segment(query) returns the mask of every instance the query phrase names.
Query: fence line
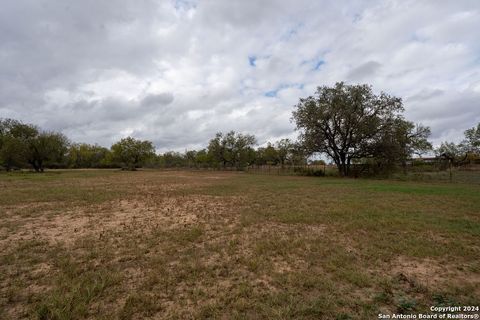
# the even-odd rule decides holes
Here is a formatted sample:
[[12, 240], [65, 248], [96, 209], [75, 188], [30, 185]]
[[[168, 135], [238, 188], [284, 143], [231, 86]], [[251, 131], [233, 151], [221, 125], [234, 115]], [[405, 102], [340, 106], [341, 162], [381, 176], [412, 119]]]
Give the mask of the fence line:
[[326, 172], [331, 167], [327, 165], [283, 165], [285, 166], [277, 165], [253, 165], [246, 167], [245, 171], [249, 173], [257, 174], [274, 175], [288, 175], [302, 173], [310, 171], [312, 172], [315, 171], [321, 172], [324, 176]]

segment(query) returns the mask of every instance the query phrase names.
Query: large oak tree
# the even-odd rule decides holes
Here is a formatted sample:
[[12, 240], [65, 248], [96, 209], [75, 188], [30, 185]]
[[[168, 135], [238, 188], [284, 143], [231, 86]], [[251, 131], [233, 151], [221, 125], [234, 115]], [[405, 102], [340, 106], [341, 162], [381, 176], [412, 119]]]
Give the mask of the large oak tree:
[[300, 133], [300, 139], [305, 149], [312, 153], [319, 152], [327, 155], [334, 161], [341, 175], [348, 175], [353, 161], [369, 158], [382, 159], [394, 159], [403, 163], [412, 153], [431, 147], [426, 139], [430, 132], [428, 128], [421, 126], [416, 126], [402, 118], [402, 114], [404, 110], [401, 99], [384, 93], [375, 94], [370, 85], [347, 85], [341, 82], [332, 87], [324, 86], [318, 87], [315, 95], [300, 99], [293, 114], [293, 118]]

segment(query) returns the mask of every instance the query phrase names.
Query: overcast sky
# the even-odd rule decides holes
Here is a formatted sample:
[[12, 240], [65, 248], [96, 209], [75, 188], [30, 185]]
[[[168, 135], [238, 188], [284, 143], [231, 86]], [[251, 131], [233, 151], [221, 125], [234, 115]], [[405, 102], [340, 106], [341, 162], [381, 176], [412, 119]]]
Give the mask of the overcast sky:
[[299, 98], [313, 94], [317, 85], [331, 85], [338, 81], [371, 84], [376, 92], [384, 91], [403, 98], [407, 119], [431, 126], [433, 143], [447, 140], [460, 141], [464, 130], [480, 122], [480, 0], [415, 1], [223, 0], [174, 1], [140, 0], [3, 0], [0, 9], [0, 117], [14, 118], [52, 130], [59, 130], [76, 142], [98, 143], [105, 146], [128, 135], [153, 141], [159, 151], [204, 147], [215, 132], [232, 130], [255, 134], [260, 144], [286, 137], [295, 137], [294, 125], [290, 120], [292, 111]]

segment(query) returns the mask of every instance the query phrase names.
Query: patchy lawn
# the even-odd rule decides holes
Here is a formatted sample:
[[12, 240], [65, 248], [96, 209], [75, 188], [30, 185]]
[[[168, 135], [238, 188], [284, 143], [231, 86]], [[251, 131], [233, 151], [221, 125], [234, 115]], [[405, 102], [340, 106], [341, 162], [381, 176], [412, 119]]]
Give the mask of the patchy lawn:
[[478, 305], [480, 294], [480, 184], [387, 181], [252, 175], [243, 173], [88, 170], [53, 171], [42, 174], [18, 173], [0, 175], [0, 319], [36, 318], [41, 319], [106, 319], [183, 318], [374, 319], [379, 312], [428, 312], [429, 305]]

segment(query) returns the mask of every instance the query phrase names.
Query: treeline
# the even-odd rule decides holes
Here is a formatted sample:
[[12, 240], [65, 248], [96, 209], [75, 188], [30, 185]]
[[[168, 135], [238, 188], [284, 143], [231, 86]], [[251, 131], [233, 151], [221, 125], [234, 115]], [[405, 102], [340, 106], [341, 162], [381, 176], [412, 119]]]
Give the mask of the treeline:
[[30, 168], [38, 172], [43, 172], [45, 168], [123, 168], [131, 170], [144, 166], [162, 168], [231, 168], [240, 169], [253, 164], [262, 165], [280, 165], [305, 164], [307, 156], [298, 145], [287, 139], [283, 139], [274, 144], [269, 143], [266, 147], [255, 148], [256, 140], [253, 135], [237, 133], [232, 131], [225, 134], [219, 133], [212, 138], [205, 149], [186, 151], [182, 153], [172, 151], [157, 155], [153, 143], [129, 137], [120, 140], [108, 148], [97, 145], [71, 142], [65, 135], [57, 132], [43, 130], [31, 124], [25, 124], [15, 119], [0, 119], [0, 165], [7, 171], [24, 168]]
[[[438, 158], [447, 158], [449, 153], [444, 151], [445, 147], [453, 144], [444, 143], [440, 148], [443, 150], [435, 150], [428, 140], [431, 132], [429, 127], [406, 120], [403, 115], [404, 109], [402, 99], [383, 92], [375, 94], [370, 85], [347, 85], [340, 81], [332, 87], [324, 86], [318, 87], [315, 94], [306, 98], [301, 98], [293, 113], [293, 118], [300, 133], [300, 143], [308, 153], [317, 152], [327, 155], [336, 165], [340, 174], [345, 176], [362, 174], [361, 170], [367, 169], [370, 174], [387, 174], [400, 170], [407, 171], [407, 166], [413, 157], [418, 157], [436, 151]], [[474, 147], [479, 144], [480, 127], [467, 130], [466, 136], [472, 137], [461, 151], [471, 154], [478, 154], [478, 148]]]
[[340, 82], [331, 87], [325, 86], [318, 87], [314, 95], [300, 99], [293, 112], [293, 118], [300, 138], [295, 142], [285, 139], [257, 148], [255, 135], [232, 132], [216, 134], [204, 149], [156, 154], [153, 143], [128, 137], [120, 140], [108, 148], [96, 145], [73, 143], [61, 133], [43, 130], [33, 125], [10, 119], [0, 119], [0, 165], [7, 170], [27, 167], [39, 172], [47, 168], [112, 168], [119, 167], [133, 170], [140, 166], [170, 168], [234, 168], [239, 169], [252, 165], [304, 165], [312, 154], [321, 154], [330, 159], [337, 168], [340, 175], [346, 176], [360, 174], [356, 168], [366, 168], [375, 174], [389, 173], [401, 169], [405, 170], [408, 163], [413, 157], [435, 152], [438, 158], [445, 158], [452, 162], [480, 156], [480, 125], [465, 131], [465, 139], [459, 144], [445, 142], [435, 150], [429, 140], [430, 128], [407, 120], [403, 117], [404, 107], [401, 99], [384, 93], [375, 94], [370, 85], [348, 85]]
[[177, 152], [168, 152], [158, 155], [155, 159], [156, 163], [147, 163], [147, 166], [151, 166], [165, 168], [230, 168], [241, 169], [247, 166], [254, 165], [306, 165], [308, 157], [299, 145], [294, 143], [288, 139], [282, 139], [275, 143], [268, 143], [266, 147], [262, 147], [254, 148], [256, 141], [254, 135], [245, 135], [231, 131], [226, 134], [218, 133], [209, 143], [207, 148], [199, 150], [191, 150], [183, 153]]
[[448, 158], [454, 161], [475, 160], [480, 159], [480, 123], [478, 123], [476, 127], [473, 127], [464, 131], [464, 138], [461, 142], [457, 144], [452, 142], [442, 142], [439, 148], [435, 150], [436, 155]]

